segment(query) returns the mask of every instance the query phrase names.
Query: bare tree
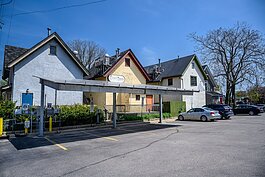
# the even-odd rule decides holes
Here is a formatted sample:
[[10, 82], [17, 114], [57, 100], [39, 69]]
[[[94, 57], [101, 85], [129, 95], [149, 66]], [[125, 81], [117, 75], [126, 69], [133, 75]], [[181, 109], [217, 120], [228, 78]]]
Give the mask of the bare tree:
[[209, 32], [204, 36], [199, 36], [195, 33], [191, 34], [191, 38], [198, 44], [198, 49], [201, 53], [205, 60], [206, 64], [212, 67], [214, 72], [214, 76], [226, 82], [222, 84], [226, 86], [226, 96], [225, 103], [229, 104], [234, 106], [236, 101], [235, 97], [236, 85], [248, 82], [249, 83], [255, 84], [257, 74], [261, 77], [265, 75], [261, 73], [265, 70], [265, 41], [262, 35], [259, 31], [251, 29], [249, 26], [243, 23], [237, 23], [234, 27], [226, 29], [227, 28], [220, 28]]
[[79, 40], [73, 40], [68, 43], [69, 47], [73, 50], [71, 51], [76, 51], [78, 52], [77, 56], [78, 58], [84, 66], [88, 69], [93, 61], [105, 55], [106, 54], [106, 50], [94, 42], [93, 41]]

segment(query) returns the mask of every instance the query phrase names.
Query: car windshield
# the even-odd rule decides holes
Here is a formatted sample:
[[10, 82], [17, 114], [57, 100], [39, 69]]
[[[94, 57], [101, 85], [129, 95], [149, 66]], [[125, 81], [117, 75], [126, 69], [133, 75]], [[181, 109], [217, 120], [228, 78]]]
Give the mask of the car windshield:
[[190, 109], [190, 110], [186, 112], [188, 113], [194, 112], [194, 109]]

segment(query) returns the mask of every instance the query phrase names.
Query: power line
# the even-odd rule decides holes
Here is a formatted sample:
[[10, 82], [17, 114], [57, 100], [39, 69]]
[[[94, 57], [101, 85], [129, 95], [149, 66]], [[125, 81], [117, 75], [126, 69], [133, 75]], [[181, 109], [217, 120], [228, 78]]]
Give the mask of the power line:
[[12, 8], [12, 14], [10, 20], [8, 32], [7, 41], [7, 45], [9, 41], [9, 37], [12, 23], [13, 16], [15, 3], [15, 0], [14, 0]]
[[7, 5], [12, 3], [12, 0], [9, 1], [5, 3], [0, 4], [0, 6], [2, 6]]
[[28, 15], [28, 14], [41, 13], [46, 13], [60, 10], [69, 8], [73, 8], [83, 6], [89, 5], [93, 4], [100, 3], [107, 1], [108, 0], [99, 0], [97, 1], [89, 2], [80, 4], [76, 4], [72, 5], [64, 6], [52, 9], [41, 10], [35, 11], [24, 12], [15, 14], [12, 16]]

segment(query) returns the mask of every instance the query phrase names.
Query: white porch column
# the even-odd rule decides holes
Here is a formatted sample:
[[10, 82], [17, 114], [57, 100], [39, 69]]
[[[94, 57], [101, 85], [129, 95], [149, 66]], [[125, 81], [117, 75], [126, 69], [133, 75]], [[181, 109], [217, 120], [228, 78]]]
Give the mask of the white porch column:
[[113, 116], [112, 114], [113, 122], [113, 128], [116, 128], [116, 121], [117, 117], [116, 108], [116, 93], [113, 93]]
[[162, 105], [162, 96], [163, 95], [159, 94], [159, 123], [162, 123], [163, 116]]
[[43, 136], [44, 132], [43, 134], [43, 128], [44, 112], [44, 98], [45, 100], [44, 96], [45, 90], [45, 86], [42, 79], [40, 80], [41, 86], [41, 100], [40, 111], [40, 115], [39, 130], [39, 136]]

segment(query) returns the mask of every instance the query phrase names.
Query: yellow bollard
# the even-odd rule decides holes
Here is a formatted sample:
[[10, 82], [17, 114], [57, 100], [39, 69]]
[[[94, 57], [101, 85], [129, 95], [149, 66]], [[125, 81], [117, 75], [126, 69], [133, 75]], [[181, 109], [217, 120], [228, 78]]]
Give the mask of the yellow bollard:
[[52, 132], [52, 117], [50, 115], [49, 122], [49, 132]]
[[26, 134], [28, 134], [29, 122], [29, 120], [27, 118], [24, 123], [25, 133]]
[[4, 118], [0, 117], [0, 138], [2, 136], [3, 132], [3, 119]]

